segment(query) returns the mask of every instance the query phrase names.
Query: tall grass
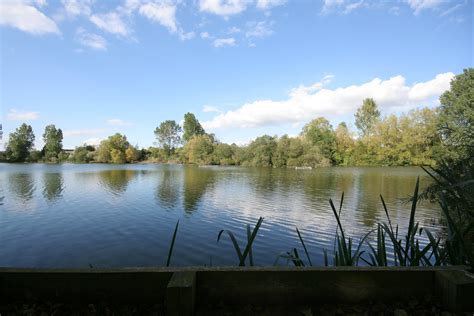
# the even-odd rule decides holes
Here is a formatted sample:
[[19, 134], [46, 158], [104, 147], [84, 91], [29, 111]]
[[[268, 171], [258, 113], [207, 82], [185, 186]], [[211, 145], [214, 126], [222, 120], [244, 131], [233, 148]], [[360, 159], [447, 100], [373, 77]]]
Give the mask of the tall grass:
[[[389, 259], [387, 241], [393, 250], [393, 265], [398, 266], [442, 265], [446, 263], [447, 251], [440, 246], [440, 238], [436, 239], [428, 229], [420, 227], [419, 223], [415, 221], [415, 217], [418, 200], [419, 190], [419, 177], [415, 186], [412, 202], [407, 232], [403, 238], [399, 238], [399, 229], [398, 224], [393, 228], [392, 222], [385, 202], [382, 196], [380, 196], [382, 204], [387, 220], [386, 222], [377, 223], [377, 230], [371, 230], [362, 237], [356, 247], [351, 236], [349, 238], [341, 223], [341, 214], [344, 197], [343, 193], [337, 210], [332, 199], [328, 200], [337, 223], [333, 253], [333, 266], [355, 266], [359, 265], [360, 260], [371, 266], [387, 266], [390, 264]], [[298, 237], [307, 256], [309, 264], [312, 265], [306, 245], [298, 229], [297, 230]], [[285, 255], [293, 261], [300, 260], [295, 249]], [[324, 265], [329, 266], [328, 251], [324, 248]], [[423, 247], [420, 237], [424, 233], [429, 241]], [[370, 242], [368, 237], [376, 231], [375, 244]], [[368, 247], [367, 251], [363, 250], [364, 243]], [[297, 265], [302, 265], [299, 261]]]

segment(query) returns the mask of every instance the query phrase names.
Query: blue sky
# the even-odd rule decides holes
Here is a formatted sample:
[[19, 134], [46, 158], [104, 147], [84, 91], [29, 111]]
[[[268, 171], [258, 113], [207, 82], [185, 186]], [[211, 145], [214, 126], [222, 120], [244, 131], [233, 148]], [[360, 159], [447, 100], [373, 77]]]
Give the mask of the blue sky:
[[213, 132], [221, 141], [244, 143], [260, 135], [297, 135], [305, 123], [318, 116], [325, 116], [335, 126], [343, 120], [353, 127], [353, 114], [364, 98], [373, 96], [384, 114], [405, 112], [423, 106], [437, 106], [439, 95], [448, 88], [452, 76], [473, 65], [473, 6], [470, 0], [451, 1], [433, 0], [383, 1], [237, 0], [122, 0], [116, 1], [82, 0], [1, 0], [0, 5], [1, 67], [0, 104], [5, 143], [9, 133], [24, 122], [32, 125], [36, 135], [36, 148], [42, 148], [41, 136], [46, 125], [54, 124], [64, 130], [64, 147], [73, 148], [86, 142], [95, 143], [118, 131], [126, 134], [131, 143], [147, 147], [154, 143], [153, 131], [163, 120], [172, 119], [180, 122], [185, 112], [193, 112], [209, 132]]

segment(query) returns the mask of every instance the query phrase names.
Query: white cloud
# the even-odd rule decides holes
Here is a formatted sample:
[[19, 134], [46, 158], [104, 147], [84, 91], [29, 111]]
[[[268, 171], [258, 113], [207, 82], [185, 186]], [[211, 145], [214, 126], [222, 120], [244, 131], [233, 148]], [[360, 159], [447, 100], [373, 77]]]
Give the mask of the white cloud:
[[348, 14], [357, 9], [362, 8], [360, 7], [364, 6], [364, 0], [360, 0], [360, 1], [348, 4], [349, 5], [346, 5], [344, 12], [344, 14]]
[[36, 120], [40, 117], [38, 112], [32, 112], [14, 109], [10, 109], [7, 115], [7, 120], [18, 121], [29, 121]]
[[324, 0], [324, 2], [323, 7], [321, 11], [323, 14], [327, 13], [332, 9], [341, 5], [344, 4], [344, 0]]
[[264, 10], [265, 10], [269, 9], [273, 7], [282, 5], [286, 3], [286, 0], [257, 0], [257, 5], [256, 3], [257, 8]]
[[110, 119], [106, 121], [107, 123], [107, 124], [115, 126], [129, 126], [133, 125], [129, 122], [125, 121], [121, 119], [113, 118], [115, 119]]
[[234, 46], [236, 45], [236, 40], [233, 38], [219, 38], [213, 41], [213, 46], [219, 48], [217, 47]]
[[323, 88], [323, 86], [331, 82], [334, 77], [334, 75], [326, 75], [321, 79], [322, 80], [313, 84], [314, 85], [306, 86], [300, 85], [299, 87], [291, 89], [289, 96], [294, 97], [292, 96], [297, 96], [303, 94], [307, 94], [314, 93], [314, 92]]
[[41, 12], [35, 7], [20, 1], [0, 1], [0, 25], [4, 25], [16, 28], [22, 31], [37, 35], [40, 35], [49, 33], [60, 34], [60, 32], [55, 22]]
[[176, 12], [177, 8], [176, 5], [169, 2], [165, 2], [153, 3], [150, 2], [140, 6], [139, 13], [147, 18], [152, 21], [158, 23], [168, 29], [169, 33], [177, 33], [181, 40], [187, 40], [191, 39], [195, 37], [195, 32], [185, 32], [179, 25], [176, 18]]
[[409, 95], [409, 99], [415, 101], [422, 101], [439, 95], [439, 92], [449, 89], [449, 84], [452, 78], [453, 78], [453, 74], [449, 72], [449, 73], [438, 74], [434, 79], [429, 81], [415, 84], [410, 90]]
[[268, 23], [267, 21], [261, 21], [259, 22], [249, 22], [247, 23], [247, 27], [248, 29], [246, 33], [246, 37], [258, 37], [260, 38], [268, 36], [272, 34], [273, 34], [273, 30], [271, 29], [272, 23]]
[[434, 79], [426, 82], [417, 83], [411, 86], [406, 85], [404, 77], [400, 75], [384, 80], [376, 78], [366, 83], [333, 89], [327, 89], [323, 87], [331, 78], [327, 76], [321, 81], [308, 87], [299, 87], [291, 91], [287, 99], [279, 101], [269, 100], [259, 100], [245, 104], [235, 110], [225, 112], [202, 124], [205, 129], [214, 129], [228, 127], [248, 128], [273, 125], [290, 124], [307, 121], [318, 116], [341, 115], [348, 115], [354, 113], [364, 99], [368, 97], [374, 98], [380, 108], [387, 111], [406, 110], [412, 109], [422, 105], [432, 105], [437, 103], [437, 99], [445, 90], [449, 89], [450, 81], [455, 75], [451, 72], [437, 75]]
[[104, 132], [105, 130], [106, 129], [102, 129], [98, 128], [100, 129], [85, 129], [71, 130], [67, 130], [63, 131], [63, 135], [66, 137], [72, 137], [88, 135], [93, 135]]
[[100, 143], [102, 140], [102, 138], [92, 137], [94, 138], [90, 138], [83, 141], [83, 144], [86, 145], [96, 146], [100, 145]]
[[208, 105], [204, 105], [202, 111], [206, 113], [211, 112], [217, 112], [221, 113], [223, 111], [220, 111], [218, 107]]
[[34, 2], [37, 6], [42, 7], [47, 5], [47, 1], [45, 0], [34, 0]]
[[410, 7], [414, 10], [414, 14], [417, 15], [423, 10], [429, 9], [433, 9], [437, 7], [445, 1], [441, 0], [406, 0], [406, 1]]
[[199, 0], [199, 8], [201, 12], [206, 12], [215, 14], [224, 17], [237, 14], [245, 10], [251, 1], [247, 0]]
[[90, 48], [97, 50], [106, 50], [107, 48], [107, 41], [102, 36], [95, 34], [87, 32], [86, 30], [81, 27], [77, 29], [76, 34], [77, 41], [81, 44]]
[[209, 34], [211, 33], [205, 32], [201, 32], [200, 35], [201, 38], [204, 39], [212, 38], [213, 37]]
[[72, 17], [82, 15], [89, 16], [91, 13], [91, 5], [92, 5], [94, 1], [92, 0], [61, 0], [61, 2], [67, 15], [72, 16]]
[[322, 14], [326, 14], [332, 11], [336, 11], [341, 13], [344, 14], [348, 14], [360, 8], [369, 6], [367, 5], [369, 4], [365, 2], [365, 0], [354, 1], [348, 0], [350, 1], [344, 0], [325, 0], [321, 12]]
[[171, 4], [165, 3], [148, 3], [141, 6], [139, 10], [140, 14], [141, 14], [151, 20], [160, 24], [168, 29], [171, 33], [177, 32], [176, 11], [176, 6]]
[[126, 37], [130, 34], [130, 30], [127, 24], [123, 20], [121, 15], [116, 12], [108, 12], [110, 13], [93, 15], [90, 17], [90, 21], [103, 31], [122, 36]]

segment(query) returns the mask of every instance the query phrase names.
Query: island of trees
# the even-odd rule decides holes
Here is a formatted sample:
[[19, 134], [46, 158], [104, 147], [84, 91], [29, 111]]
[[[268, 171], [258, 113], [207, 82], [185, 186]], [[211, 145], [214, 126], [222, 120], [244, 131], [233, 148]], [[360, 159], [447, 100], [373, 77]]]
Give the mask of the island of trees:
[[455, 77], [451, 84], [451, 88], [440, 97], [440, 107], [431, 109], [427, 108], [414, 110], [398, 116], [394, 114], [382, 117], [375, 100], [368, 98], [362, 101], [355, 115], [355, 125], [358, 131], [356, 135], [350, 132], [346, 123], [342, 122], [335, 129], [325, 117], [317, 117], [305, 125], [298, 137], [262, 135], [245, 146], [220, 142], [214, 134], [207, 133], [192, 113], [185, 113], [183, 127], [173, 120], [167, 120], [158, 125], [154, 131], [158, 147], [139, 148], [128, 141], [126, 136], [118, 133], [102, 141], [99, 146], [86, 145], [77, 147], [72, 153], [65, 152], [62, 145], [63, 135], [62, 131], [54, 125], [47, 125], [43, 134], [44, 147], [40, 150], [34, 150], [35, 135], [30, 125], [23, 124], [10, 134], [5, 150], [0, 156], [0, 160], [10, 162], [44, 162], [107, 163], [160, 162], [170, 162], [205, 165], [226, 165], [292, 167], [315, 167], [337, 165], [347, 166], [376, 165], [431, 165], [442, 157], [462, 158], [467, 154], [465, 150], [448, 151], [446, 141], [467, 144], [464, 148], [472, 148], [474, 136], [473, 128], [474, 116], [474, 69], [470, 68]]

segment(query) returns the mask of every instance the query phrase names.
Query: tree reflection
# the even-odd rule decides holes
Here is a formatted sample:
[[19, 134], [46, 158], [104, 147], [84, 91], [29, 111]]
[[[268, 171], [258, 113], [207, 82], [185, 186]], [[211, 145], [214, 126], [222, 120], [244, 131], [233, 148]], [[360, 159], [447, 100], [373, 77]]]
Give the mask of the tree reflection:
[[216, 172], [210, 168], [201, 168], [193, 166], [184, 167], [184, 208], [186, 213], [190, 213], [195, 210], [200, 199], [205, 193], [209, 186], [214, 184], [216, 180]]
[[8, 177], [9, 188], [12, 193], [19, 199], [25, 202], [31, 200], [34, 196], [35, 189], [34, 179], [30, 173], [11, 173]]
[[136, 176], [136, 172], [133, 170], [105, 170], [98, 173], [102, 185], [113, 193], [119, 195], [125, 192], [127, 188], [129, 181]]
[[174, 207], [177, 203], [179, 196], [179, 186], [178, 177], [179, 173], [173, 170], [167, 169], [165, 166], [163, 171], [160, 184], [157, 186], [156, 193], [157, 198], [166, 208], [170, 208]]
[[60, 198], [62, 196], [62, 192], [64, 189], [63, 182], [63, 178], [61, 173], [45, 173], [43, 176], [43, 194], [44, 198], [51, 202], [56, 200]]

